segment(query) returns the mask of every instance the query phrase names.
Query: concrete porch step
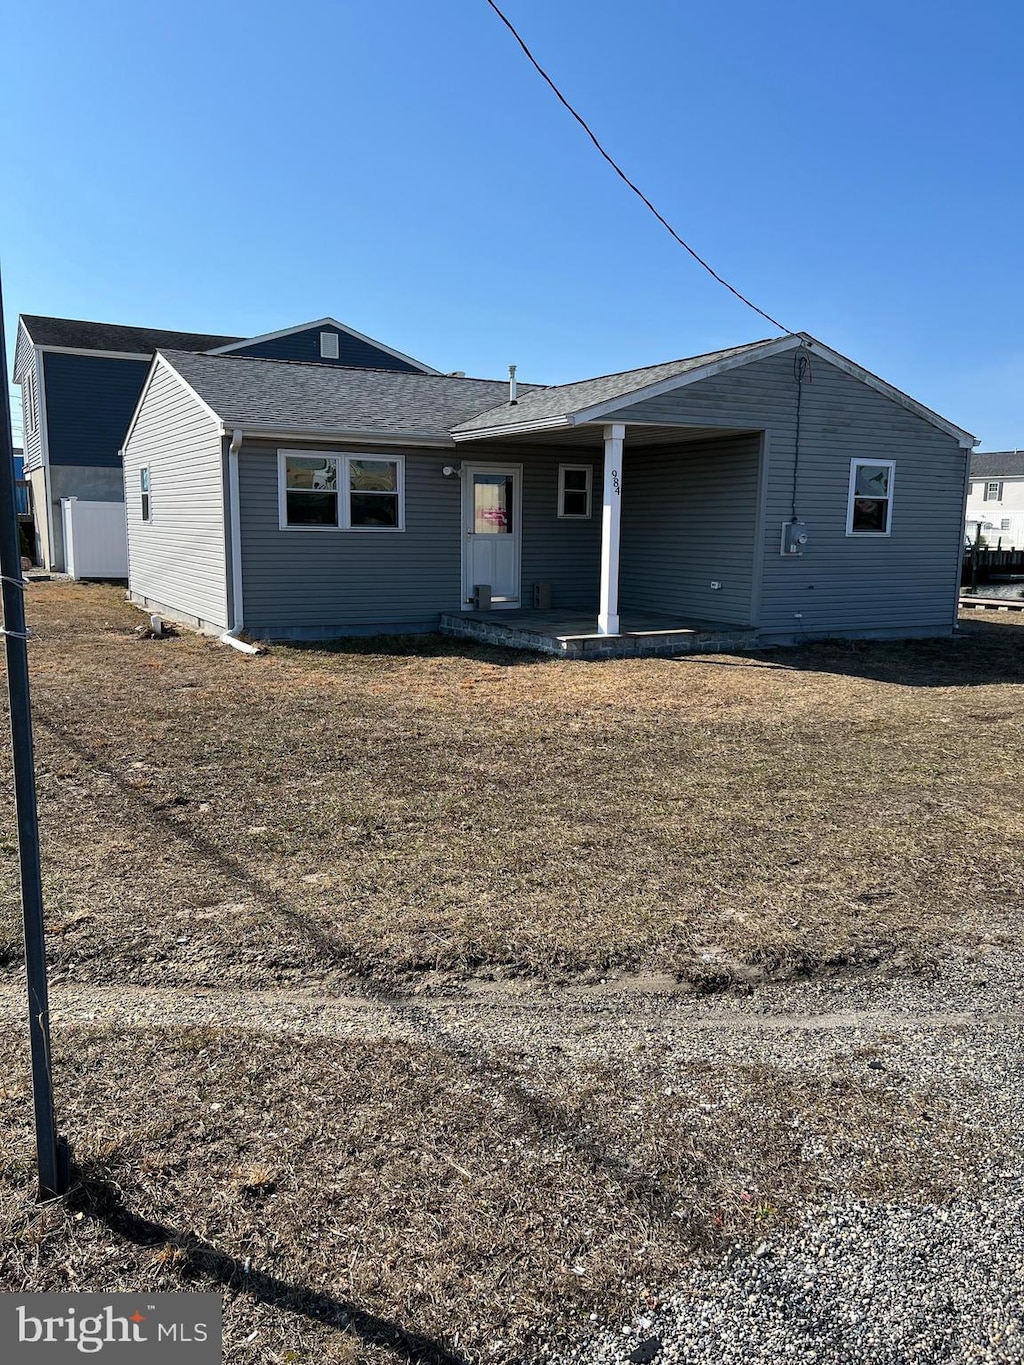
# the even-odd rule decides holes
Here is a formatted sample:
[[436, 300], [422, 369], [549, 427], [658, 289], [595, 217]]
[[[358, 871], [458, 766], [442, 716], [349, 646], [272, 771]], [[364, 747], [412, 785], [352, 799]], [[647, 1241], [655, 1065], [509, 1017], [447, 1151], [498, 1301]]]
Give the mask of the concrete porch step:
[[598, 634], [596, 615], [536, 611], [503, 613], [494, 611], [487, 613], [444, 613], [440, 619], [440, 633], [510, 648], [531, 650], [564, 658], [591, 660], [620, 657], [670, 655], [751, 649], [757, 646], [756, 629], [715, 622], [691, 622], [664, 617], [657, 621], [647, 615], [621, 618], [619, 635]]

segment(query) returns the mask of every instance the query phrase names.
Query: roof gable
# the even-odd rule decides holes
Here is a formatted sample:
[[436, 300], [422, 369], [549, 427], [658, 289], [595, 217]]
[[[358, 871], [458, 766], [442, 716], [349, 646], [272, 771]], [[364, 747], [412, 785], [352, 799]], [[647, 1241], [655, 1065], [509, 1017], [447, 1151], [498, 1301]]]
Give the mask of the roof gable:
[[157, 352], [151, 362], [132, 414], [121, 445], [122, 452], [127, 449], [141, 415], [150, 391], [158, 374], [162, 371], [168, 373], [181, 388], [186, 391], [198, 407], [219, 426], [223, 426], [219, 414], [214, 411], [161, 352]]
[[599, 420], [605, 415], [719, 374], [725, 373], [779, 353], [803, 347], [957, 440], [963, 449], [977, 444], [975, 437], [875, 375], [805, 333], [795, 333], [779, 338], [761, 341], [647, 368], [545, 389], [524, 402], [499, 406], [462, 423], [453, 433], [456, 440], [578, 425]]
[[[228, 354], [349, 367], [380, 368], [437, 375], [436, 370], [327, 316], [321, 319], [253, 337], [234, 341], [226, 345], [209, 348], [212, 354]], [[338, 337], [338, 357], [321, 356], [320, 335], [325, 331]]]
[[16, 338], [13, 373], [16, 382], [27, 368], [34, 355], [32, 340], [25, 325], [24, 318], [19, 316]]
[[497, 435], [508, 431], [574, 425], [599, 415], [604, 408], [610, 410], [653, 396], [727, 367], [729, 362], [769, 354], [780, 346], [778, 342], [761, 341], [632, 370], [545, 388], [513, 405], [507, 402], [464, 423], [457, 430], [455, 436]]

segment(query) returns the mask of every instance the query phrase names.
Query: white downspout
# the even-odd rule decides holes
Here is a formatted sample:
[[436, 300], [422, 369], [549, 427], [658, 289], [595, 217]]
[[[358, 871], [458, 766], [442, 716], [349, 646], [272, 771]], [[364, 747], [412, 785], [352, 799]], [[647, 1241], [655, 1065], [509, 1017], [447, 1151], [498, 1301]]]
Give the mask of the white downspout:
[[228, 452], [228, 498], [231, 570], [232, 628], [219, 637], [222, 642], [248, 654], [259, 654], [258, 648], [238, 638], [243, 630], [240, 503], [238, 455], [243, 436], [242, 430], [237, 428], [233, 430]]

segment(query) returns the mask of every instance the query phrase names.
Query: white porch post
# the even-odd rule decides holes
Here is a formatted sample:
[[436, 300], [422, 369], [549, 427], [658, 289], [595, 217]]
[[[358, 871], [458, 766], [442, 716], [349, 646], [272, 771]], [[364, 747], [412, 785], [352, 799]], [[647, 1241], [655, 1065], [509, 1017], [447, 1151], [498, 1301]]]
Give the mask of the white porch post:
[[604, 477], [602, 527], [600, 605], [598, 620], [598, 634], [603, 635], [615, 635], [619, 633], [618, 595], [622, 458], [625, 424], [615, 423], [604, 426]]

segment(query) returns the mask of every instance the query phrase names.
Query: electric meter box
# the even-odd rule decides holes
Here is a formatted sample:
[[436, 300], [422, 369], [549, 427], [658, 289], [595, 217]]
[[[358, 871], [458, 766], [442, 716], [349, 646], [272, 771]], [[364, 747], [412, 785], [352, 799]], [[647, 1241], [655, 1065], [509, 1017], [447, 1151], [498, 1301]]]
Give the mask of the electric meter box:
[[808, 538], [806, 523], [801, 521], [789, 521], [783, 523], [782, 528], [780, 553], [784, 556], [799, 556], [803, 554]]

